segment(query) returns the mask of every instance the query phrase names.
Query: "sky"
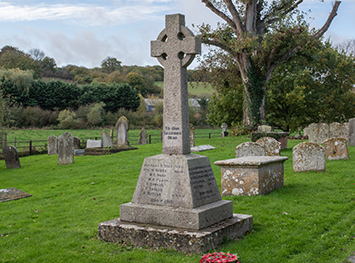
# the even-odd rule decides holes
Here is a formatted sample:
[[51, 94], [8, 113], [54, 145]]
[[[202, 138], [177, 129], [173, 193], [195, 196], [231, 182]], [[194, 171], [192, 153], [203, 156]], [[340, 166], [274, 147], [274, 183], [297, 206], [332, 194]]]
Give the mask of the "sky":
[[[165, 26], [165, 15], [179, 13], [185, 15], [186, 25], [194, 31], [192, 24], [198, 25], [204, 23], [208, 23], [215, 27], [218, 21], [222, 21], [199, 0], [46, 0], [11, 0], [0, 1], [0, 48], [6, 45], [14, 46], [25, 52], [35, 48], [42, 50], [47, 56], [55, 59], [59, 67], [69, 64], [91, 68], [100, 67], [102, 60], [109, 56], [117, 58], [124, 65], [137, 65], [142, 66], [159, 64], [155, 58], [150, 57], [150, 41], [156, 39], [158, 35]], [[355, 39], [355, 0], [342, 0], [337, 16], [325, 36], [335, 44], [339, 43], [347, 39]], [[304, 11], [310, 11], [307, 20], [313, 27], [320, 28], [326, 20], [332, 8], [333, 0], [305, 0], [299, 7]], [[206, 52], [207, 48], [203, 47], [202, 52]]]

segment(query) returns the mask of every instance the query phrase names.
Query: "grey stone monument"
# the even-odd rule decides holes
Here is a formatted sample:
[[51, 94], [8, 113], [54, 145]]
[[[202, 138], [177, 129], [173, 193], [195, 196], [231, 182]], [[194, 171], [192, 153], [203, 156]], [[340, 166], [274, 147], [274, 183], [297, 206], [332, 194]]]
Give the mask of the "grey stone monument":
[[58, 138], [54, 135], [52, 135], [48, 137], [48, 155], [54, 155], [58, 154]]
[[349, 120], [349, 146], [355, 146], [355, 118], [353, 118]]
[[303, 142], [293, 147], [293, 172], [316, 171], [325, 171], [326, 169], [325, 155], [325, 151], [324, 147], [316, 143], [312, 142]]
[[74, 163], [74, 138], [72, 134], [68, 132], [66, 132], [60, 136], [58, 140], [58, 160], [57, 164], [60, 165], [65, 165]]
[[221, 137], [227, 137], [228, 136], [228, 132], [227, 131], [228, 126], [224, 121], [224, 124], [223, 122], [221, 126], [222, 130]]
[[138, 146], [139, 145], [144, 145], [148, 143], [147, 140], [148, 135], [146, 130], [143, 127], [139, 134]]
[[102, 141], [100, 140], [92, 140], [88, 139], [87, 141], [86, 148], [101, 148], [102, 146]]
[[191, 148], [195, 146], [195, 130], [193, 124], [190, 123], [189, 125], [190, 141], [190, 146]]
[[235, 149], [235, 158], [237, 158], [249, 156], [267, 156], [265, 147], [262, 145], [258, 143], [254, 142], [246, 142], [239, 144]]
[[[132, 202], [120, 205], [120, 218], [99, 224], [99, 237], [104, 240], [112, 242], [123, 241], [138, 246], [161, 247], [172, 248], [187, 252], [197, 252], [206, 251], [218, 244], [224, 239], [236, 238], [235, 228], [242, 225], [248, 229], [252, 226], [252, 217], [233, 216], [233, 205], [231, 201], [222, 200], [208, 157], [190, 154], [187, 81], [186, 75], [187, 67], [192, 61], [196, 54], [200, 54], [201, 44], [200, 39], [195, 37], [191, 31], [185, 27], [185, 20], [183, 14], [166, 15], [166, 27], [159, 35], [156, 41], [151, 41], [151, 55], [158, 58], [159, 62], [165, 67], [164, 73], [163, 154], [145, 158], [132, 200]], [[215, 223], [221, 223], [219, 227], [218, 234], [212, 230]], [[238, 230], [239, 236], [243, 235], [243, 231]], [[146, 235], [138, 235], [142, 230]], [[195, 242], [184, 242], [191, 239]], [[209, 227], [206, 231], [200, 230]], [[144, 227], [147, 223], [149, 227]], [[170, 227], [170, 231], [165, 229]], [[218, 235], [218, 240], [214, 237]]]
[[111, 136], [104, 130], [103, 130], [101, 135], [102, 147], [112, 147], [113, 145], [113, 140]]
[[117, 131], [117, 139], [116, 143], [117, 147], [125, 147], [129, 145], [128, 138], [129, 123], [126, 117], [122, 116], [121, 116], [116, 123], [115, 127]]
[[8, 145], [3, 148], [3, 156], [5, 160], [7, 170], [8, 169], [12, 169], [21, 168], [19, 157], [17, 150], [14, 146]]
[[76, 150], [81, 149], [80, 142], [80, 138], [75, 136], [74, 139], [74, 150]]

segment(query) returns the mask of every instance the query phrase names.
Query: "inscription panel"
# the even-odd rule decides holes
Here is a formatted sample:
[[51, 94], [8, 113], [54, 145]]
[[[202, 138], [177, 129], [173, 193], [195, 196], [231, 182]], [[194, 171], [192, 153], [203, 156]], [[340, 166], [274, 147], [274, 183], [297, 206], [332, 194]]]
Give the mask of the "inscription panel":
[[180, 123], [166, 123], [168, 124], [164, 125], [164, 130], [163, 134], [164, 138], [163, 141], [165, 142], [166, 146], [177, 146], [182, 140], [182, 128]]

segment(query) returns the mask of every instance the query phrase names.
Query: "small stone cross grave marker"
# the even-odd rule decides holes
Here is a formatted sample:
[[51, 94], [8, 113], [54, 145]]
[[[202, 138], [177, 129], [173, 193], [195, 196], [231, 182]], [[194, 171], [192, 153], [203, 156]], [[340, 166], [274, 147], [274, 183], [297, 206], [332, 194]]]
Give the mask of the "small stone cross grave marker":
[[190, 154], [189, 126], [188, 105], [187, 72], [187, 67], [191, 64], [196, 54], [201, 54], [201, 40], [193, 35], [189, 29], [185, 27], [185, 19], [184, 15], [178, 14], [166, 16], [166, 26], [158, 36], [156, 41], [151, 41], [151, 56], [156, 57], [160, 63], [164, 66], [164, 87], [163, 140], [163, 154]]

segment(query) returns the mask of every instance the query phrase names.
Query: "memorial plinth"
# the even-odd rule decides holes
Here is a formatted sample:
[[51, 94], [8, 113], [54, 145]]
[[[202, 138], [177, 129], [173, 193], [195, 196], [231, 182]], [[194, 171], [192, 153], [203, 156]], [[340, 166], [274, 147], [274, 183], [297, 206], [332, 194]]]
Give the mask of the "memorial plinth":
[[187, 81], [186, 77], [187, 67], [192, 61], [195, 55], [200, 53], [201, 43], [185, 25], [184, 15], [177, 14], [166, 16], [166, 27], [159, 35], [156, 41], [151, 41], [152, 56], [157, 57], [159, 61], [164, 67], [164, 102], [163, 125], [163, 154], [145, 158], [132, 200], [132, 202], [120, 205], [120, 218], [99, 224], [98, 234], [101, 239], [111, 242], [128, 242], [136, 246], [159, 247], [171, 248], [187, 252], [204, 252], [223, 242], [223, 240], [239, 237], [252, 229], [252, 216], [233, 216], [233, 205], [231, 201], [222, 200], [208, 157], [192, 154], [190, 152]]

